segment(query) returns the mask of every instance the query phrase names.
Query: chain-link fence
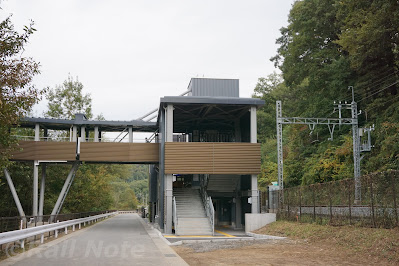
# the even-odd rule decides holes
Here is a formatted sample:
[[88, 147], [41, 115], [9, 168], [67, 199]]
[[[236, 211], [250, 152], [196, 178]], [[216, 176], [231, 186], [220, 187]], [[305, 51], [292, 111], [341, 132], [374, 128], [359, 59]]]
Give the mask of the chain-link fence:
[[[361, 179], [361, 200], [355, 204], [354, 183], [354, 179], [348, 179], [297, 187], [287, 188], [282, 191], [278, 190], [269, 192], [267, 197], [275, 202], [268, 202], [268, 210], [272, 209], [273, 204], [279, 203], [277, 210], [278, 219], [290, 220], [304, 222], [315, 222], [321, 224], [343, 225], [348, 224], [364, 226], [391, 228], [399, 225], [399, 171], [388, 171], [362, 176]], [[279, 193], [283, 193], [282, 203], [278, 202], [279, 197]]]

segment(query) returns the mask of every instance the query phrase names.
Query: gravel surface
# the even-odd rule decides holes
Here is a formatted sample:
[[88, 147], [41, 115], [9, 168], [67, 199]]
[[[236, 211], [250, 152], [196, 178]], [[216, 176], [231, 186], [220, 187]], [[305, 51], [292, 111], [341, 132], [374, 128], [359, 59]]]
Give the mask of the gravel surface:
[[213, 240], [212, 242], [208, 241], [204, 241], [193, 243], [185, 243], [181, 246], [184, 247], [191, 248], [193, 251], [198, 253], [207, 252], [220, 249], [231, 249], [254, 245], [257, 244], [269, 244], [286, 243], [295, 242], [295, 241], [284, 239], [285, 240], [267, 239], [263, 239], [261, 240], [235, 240], [221, 241], [217, 241]]

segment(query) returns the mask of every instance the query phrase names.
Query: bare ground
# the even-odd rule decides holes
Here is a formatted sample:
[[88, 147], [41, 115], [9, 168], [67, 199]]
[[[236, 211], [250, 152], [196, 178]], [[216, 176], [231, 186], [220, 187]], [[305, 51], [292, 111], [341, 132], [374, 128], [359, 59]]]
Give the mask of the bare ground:
[[[266, 234], [275, 230], [280, 231], [280, 235], [284, 235], [283, 228], [289, 228], [285, 231], [291, 232], [289, 238], [285, 240], [239, 241], [230, 242], [202, 243], [187, 244], [173, 247], [176, 252], [190, 265], [399, 265], [396, 255], [399, 244], [399, 232], [397, 229], [385, 231], [379, 231], [384, 229], [356, 228], [354, 231], [349, 228], [335, 227], [321, 228], [317, 225], [304, 225], [295, 223], [279, 222], [272, 227], [259, 230], [258, 233], [262, 233]], [[374, 245], [375, 240], [373, 236], [368, 237], [370, 234], [370, 230], [378, 230], [379, 238], [379, 242], [377, 246]], [[347, 240], [347, 238], [360, 241], [354, 244]], [[312, 232], [319, 237], [303, 237], [308, 235], [312, 236]], [[393, 247], [390, 250], [383, 249], [385, 246]], [[320, 233], [320, 230], [327, 230], [328, 233]], [[296, 234], [291, 233], [294, 227]], [[356, 237], [360, 233], [362, 238]]]

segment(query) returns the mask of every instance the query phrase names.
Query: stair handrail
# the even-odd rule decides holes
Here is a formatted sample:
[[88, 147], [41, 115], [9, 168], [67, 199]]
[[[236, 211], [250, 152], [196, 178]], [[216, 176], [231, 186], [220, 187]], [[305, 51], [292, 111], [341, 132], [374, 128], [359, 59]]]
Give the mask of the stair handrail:
[[214, 209], [211, 197], [207, 195], [207, 193], [205, 189], [201, 187], [200, 191], [202, 198], [203, 203], [205, 207], [206, 214], [210, 222], [212, 231], [212, 235], [214, 235]]
[[178, 224], [177, 214], [176, 199], [174, 195], [172, 199], [173, 203], [172, 212], [174, 227], [175, 231], [175, 235], [177, 232], [177, 222]]
[[211, 225], [212, 231], [212, 235], [214, 235], [214, 208], [211, 197], [209, 195], [208, 199], [208, 203], [209, 217]]

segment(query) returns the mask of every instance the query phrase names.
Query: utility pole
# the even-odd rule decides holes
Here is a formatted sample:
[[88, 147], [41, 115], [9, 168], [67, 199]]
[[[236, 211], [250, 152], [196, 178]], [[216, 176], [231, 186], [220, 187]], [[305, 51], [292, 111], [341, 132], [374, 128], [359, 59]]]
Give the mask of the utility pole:
[[[358, 117], [357, 104], [354, 100], [353, 86], [352, 89], [352, 104], [342, 103], [335, 104], [334, 111], [338, 108], [339, 118], [312, 118], [290, 117], [282, 117], [282, 108], [281, 101], [276, 101], [276, 115], [277, 137], [277, 149], [278, 171], [278, 184], [281, 191], [284, 187], [283, 182], [283, 156], [282, 133], [282, 124], [305, 124], [309, 125], [310, 130], [313, 131], [315, 126], [319, 124], [326, 125], [328, 126], [330, 132], [330, 136], [329, 140], [333, 140], [334, 129], [336, 125], [352, 125], [353, 143], [354, 174], [355, 186], [355, 204], [361, 204], [361, 182], [360, 178], [361, 174], [360, 164], [361, 158], [359, 152], [370, 151], [372, 147], [370, 133], [375, 128], [365, 129], [360, 129], [368, 133], [368, 143], [360, 145], [360, 139], [358, 123]], [[342, 109], [347, 109], [351, 110], [351, 118], [342, 118]], [[282, 193], [280, 193], [280, 203], [283, 203]]]
[[352, 119], [357, 122], [352, 124], [353, 146], [353, 150], [354, 170], [355, 192], [355, 204], [360, 204], [361, 202], [361, 182], [360, 178], [361, 174], [360, 163], [360, 141], [358, 124], [358, 120], [357, 103], [353, 101], [352, 101], [351, 105], [351, 109]]
[[[277, 127], [277, 150], [278, 170], [278, 183], [280, 191], [283, 191], [284, 186], [283, 181], [283, 154], [282, 133], [282, 123], [279, 123], [279, 119], [283, 118], [282, 117], [282, 110], [281, 101], [276, 101], [276, 107]], [[283, 193], [279, 193], [279, 202], [283, 204]]]

